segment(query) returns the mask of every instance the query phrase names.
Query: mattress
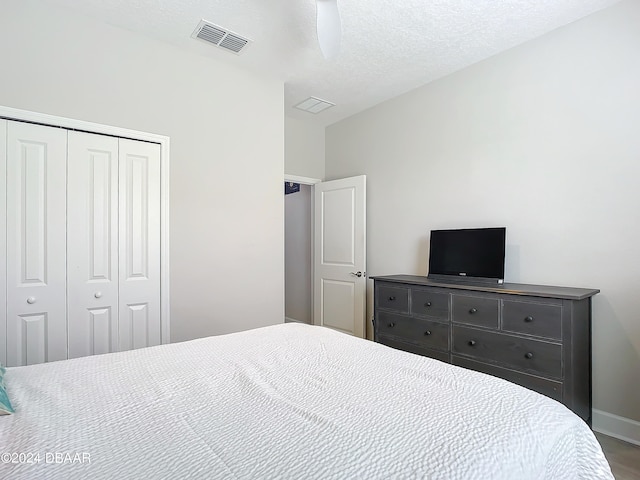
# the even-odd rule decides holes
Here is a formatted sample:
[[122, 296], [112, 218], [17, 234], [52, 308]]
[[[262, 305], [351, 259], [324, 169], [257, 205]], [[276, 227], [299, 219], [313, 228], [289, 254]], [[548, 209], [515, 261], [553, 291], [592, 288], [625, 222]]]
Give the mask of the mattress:
[[21, 479], [358, 479], [613, 479], [610, 468], [595, 437], [585, 423], [559, 402], [503, 380], [319, 327], [299, 324], [284, 324], [238, 333], [131, 351], [8, 369], [4, 379], [16, 413], [0, 418], [0, 478]]

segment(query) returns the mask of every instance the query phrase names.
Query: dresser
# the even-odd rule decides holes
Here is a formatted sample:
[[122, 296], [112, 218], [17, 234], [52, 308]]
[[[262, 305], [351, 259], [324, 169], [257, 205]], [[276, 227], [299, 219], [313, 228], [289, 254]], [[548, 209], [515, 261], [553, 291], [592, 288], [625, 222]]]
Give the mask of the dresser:
[[374, 340], [385, 345], [503, 378], [560, 401], [591, 425], [591, 298], [600, 291], [592, 289], [506, 283], [501, 285], [479, 285], [434, 281], [422, 276], [393, 275], [372, 277], [374, 281]]

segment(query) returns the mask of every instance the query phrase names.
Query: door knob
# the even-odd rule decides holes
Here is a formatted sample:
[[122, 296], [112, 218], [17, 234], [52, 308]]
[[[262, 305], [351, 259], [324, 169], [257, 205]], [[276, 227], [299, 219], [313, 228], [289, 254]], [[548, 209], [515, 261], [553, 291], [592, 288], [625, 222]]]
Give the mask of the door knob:
[[36, 298], [31, 296], [30, 298], [29, 296], [26, 300], [28, 304], [34, 304], [36, 302]]
[[351, 275], [355, 276], [359, 278], [363, 276], [363, 273], [360, 271], [356, 272], [350, 272], [350, 276]]
[[94, 296], [97, 300], [98, 299], [102, 297], [102, 293], [99, 291], [95, 293]]

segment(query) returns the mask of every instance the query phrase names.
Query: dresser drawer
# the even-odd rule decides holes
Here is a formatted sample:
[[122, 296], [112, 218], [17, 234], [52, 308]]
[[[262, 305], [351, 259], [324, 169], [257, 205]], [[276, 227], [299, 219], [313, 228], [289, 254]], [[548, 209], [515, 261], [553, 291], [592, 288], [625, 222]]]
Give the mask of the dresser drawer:
[[380, 285], [376, 290], [376, 301], [378, 307], [395, 310], [401, 312], [408, 313], [409, 309], [409, 287], [400, 287], [384, 285]]
[[424, 356], [432, 358], [449, 363], [449, 353], [445, 351], [426, 348], [423, 346], [402, 341], [395, 338], [382, 335], [379, 335], [377, 342], [388, 346], [397, 349]]
[[498, 329], [499, 307], [499, 302], [497, 299], [476, 297], [463, 295], [457, 295], [453, 294], [453, 313], [452, 318], [454, 322], [487, 327]]
[[464, 327], [453, 326], [453, 353], [464, 355], [514, 368], [531, 373], [535, 373], [560, 379], [562, 375], [562, 346], [558, 344], [537, 340], [518, 337], [495, 332]]
[[427, 289], [411, 288], [411, 314], [427, 316], [437, 318], [448, 321], [449, 317], [449, 296], [447, 293], [443, 293]]
[[561, 317], [562, 309], [561, 305], [554, 305], [520, 301], [504, 300], [502, 313], [503, 317], [502, 330], [509, 331], [560, 340], [562, 338]]
[[558, 401], [562, 401], [562, 383], [560, 382], [517, 371], [479, 362], [462, 357], [454, 356], [452, 358], [452, 364], [501, 378], [517, 384], [547, 396]]
[[426, 347], [445, 351], [449, 349], [449, 324], [435, 322], [384, 312], [379, 312], [376, 321], [376, 327], [378, 335], [391, 336], [401, 338], [405, 341]]

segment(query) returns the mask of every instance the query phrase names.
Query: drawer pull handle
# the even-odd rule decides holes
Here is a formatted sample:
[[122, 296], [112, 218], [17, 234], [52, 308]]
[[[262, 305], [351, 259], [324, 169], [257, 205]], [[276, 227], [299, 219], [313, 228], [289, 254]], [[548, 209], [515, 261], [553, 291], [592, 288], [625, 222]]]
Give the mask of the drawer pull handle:
[[391, 296], [387, 298], [389, 299], [387, 300], [391, 301], [395, 301], [396, 297], [395, 296]]
[[469, 314], [475, 314], [478, 310], [476, 308], [472, 308], [469, 310]]
[[528, 323], [533, 322], [534, 318], [532, 316], [528, 316], [524, 318], [524, 321]]
[[392, 322], [391, 321], [388, 325], [389, 328], [393, 328], [395, 325], [396, 324]]
[[534, 358], [533, 357], [533, 353], [531, 352], [529, 352], [525, 354], [525, 358], [530, 359]]
[[431, 302], [426, 302], [425, 305], [426, 307], [430, 307], [432, 304]]
[[474, 346], [476, 345], [476, 341], [474, 340], [470, 340], [468, 343], [468, 345], [473, 347]]
[[424, 334], [425, 336], [429, 336], [433, 333], [429, 330], [428, 330], [427, 331], [426, 330]]

